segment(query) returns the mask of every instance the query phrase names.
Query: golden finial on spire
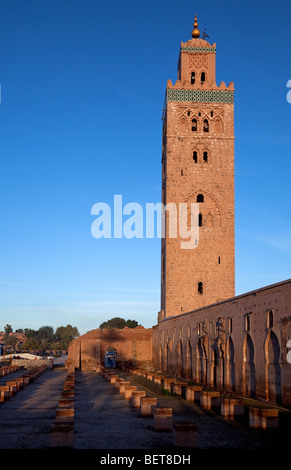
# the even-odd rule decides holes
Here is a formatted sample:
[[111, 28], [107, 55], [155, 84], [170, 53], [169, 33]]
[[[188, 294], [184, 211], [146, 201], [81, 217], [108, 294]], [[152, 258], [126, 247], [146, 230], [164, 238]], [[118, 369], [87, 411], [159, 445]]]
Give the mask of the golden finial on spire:
[[199, 38], [200, 36], [200, 32], [198, 28], [197, 16], [195, 14], [194, 25], [193, 23], [194, 29], [192, 31], [192, 37], [195, 38]]

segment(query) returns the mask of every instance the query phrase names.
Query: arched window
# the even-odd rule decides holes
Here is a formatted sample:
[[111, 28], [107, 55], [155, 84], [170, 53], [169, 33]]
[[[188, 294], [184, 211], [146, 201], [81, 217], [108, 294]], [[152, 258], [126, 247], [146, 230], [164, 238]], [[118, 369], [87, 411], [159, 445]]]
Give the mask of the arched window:
[[197, 202], [204, 202], [204, 195], [202, 194], [198, 194], [197, 197]]
[[196, 164], [198, 160], [198, 156], [197, 151], [193, 151], [193, 159]]
[[205, 81], [206, 76], [205, 78], [205, 72], [201, 72], [201, 83], [202, 85]]
[[192, 131], [197, 131], [197, 119], [193, 118], [195, 119], [192, 119]]
[[194, 84], [195, 82], [195, 72], [192, 72], [191, 75], [191, 84]]
[[204, 132], [208, 132], [209, 130], [209, 123], [207, 119], [204, 119], [203, 126], [203, 130]]
[[203, 153], [203, 161], [206, 162], [208, 161], [208, 153], [209, 152], [205, 151]]
[[204, 283], [200, 282], [198, 284], [198, 294], [202, 295], [203, 293], [203, 284]]
[[269, 311], [268, 312], [268, 328], [273, 328], [273, 311], [271, 310]]
[[246, 314], [245, 319], [245, 330], [249, 332], [250, 330], [250, 315], [248, 314]]
[[221, 121], [218, 119], [216, 119], [214, 125], [215, 131], [216, 133], [220, 133], [221, 131]]
[[229, 317], [228, 320], [228, 325], [229, 333], [232, 333], [233, 327], [233, 321], [232, 317]]
[[203, 214], [199, 213], [199, 227], [202, 227], [202, 215]]

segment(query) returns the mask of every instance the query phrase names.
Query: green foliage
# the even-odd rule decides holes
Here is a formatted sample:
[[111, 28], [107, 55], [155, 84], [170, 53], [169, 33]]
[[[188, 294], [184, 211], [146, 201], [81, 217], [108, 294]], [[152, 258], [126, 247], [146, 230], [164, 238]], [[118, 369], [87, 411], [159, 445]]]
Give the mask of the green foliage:
[[55, 335], [55, 340], [58, 344], [59, 345], [59, 349], [67, 349], [69, 345], [75, 338], [79, 336], [79, 333], [77, 328], [70, 325], [65, 326], [67, 327], [61, 327], [57, 328]]
[[40, 349], [40, 346], [36, 338], [30, 337], [31, 338], [27, 338], [25, 342], [24, 347], [23, 349], [28, 350], [36, 350]]
[[125, 320], [122, 318], [118, 317], [114, 317], [114, 318], [100, 324], [99, 328], [101, 329], [108, 328], [115, 328], [122, 329], [126, 327], [130, 328], [134, 328], [138, 326], [139, 326], [137, 321], [133, 320]]
[[134, 328], [138, 326], [138, 322], [134, 320], [130, 320], [130, 319], [126, 321], [126, 325], [125, 326], [129, 328]]
[[12, 327], [10, 327], [12, 326], [8, 324], [4, 327], [5, 337], [8, 337], [10, 333], [14, 332], [13, 331]]
[[23, 349], [34, 349], [45, 350], [52, 349], [56, 350], [60, 349], [63, 350], [67, 350], [71, 341], [80, 335], [77, 328], [70, 325], [65, 326], [67, 327], [62, 326], [57, 328], [55, 333], [53, 327], [49, 326], [43, 326], [38, 329], [40, 330], [26, 329], [24, 331], [26, 338], [25, 344], [23, 345]]
[[14, 347], [16, 344], [18, 340], [17, 339], [15, 336], [9, 336], [5, 337], [5, 342], [6, 346], [9, 346]]

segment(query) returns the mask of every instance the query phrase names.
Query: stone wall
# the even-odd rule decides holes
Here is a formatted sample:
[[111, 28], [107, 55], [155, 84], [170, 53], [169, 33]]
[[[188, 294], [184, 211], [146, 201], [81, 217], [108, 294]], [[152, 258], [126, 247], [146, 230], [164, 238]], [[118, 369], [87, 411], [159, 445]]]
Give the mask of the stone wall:
[[117, 360], [119, 365], [126, 364], [133, 366], [144, 367], [152, 364], [152, 329], [146, 329], [140, 326], [133, 329], [129, 328], [119, 329], [95, 329], [76, 339], [70, 344], [68, 352], [68, 358], [66, 362], [66, 367], [82, 370], [93, 370], [99, 365], [104, 365], [105, 352], [109, 348], [114, 347], [117, 351]]
[[53, 359], [44, 359], [36, 360], [38, 359], [33, 360], [23, 359], [12, 359], [11, 361], [11, 365], [16, 365], [20, 367], [23, 367], [28, 370], [38, 367], [45, 364], [49, 369], [53, 368]]
[[194, 382], [219, 389], [224, 389], [237, 394], [254, 397], [291, 407], [291, 365], [287, 360], [287, 343], [291, 338], [291, 317], [290, 313], [291, 295], [291, 280], [283, 282], [260, 289], [184, 314], [162, 320], [153, 329], [153, 349], [154, 367], [174, 376], [186, 378]]

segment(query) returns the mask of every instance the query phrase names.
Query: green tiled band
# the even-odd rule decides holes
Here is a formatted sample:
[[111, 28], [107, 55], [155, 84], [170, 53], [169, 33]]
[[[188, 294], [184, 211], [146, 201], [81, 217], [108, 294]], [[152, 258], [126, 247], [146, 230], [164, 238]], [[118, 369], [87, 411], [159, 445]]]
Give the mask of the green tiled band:
[[214, 47], [181, 47], [181, 51], [198, 52], [216, 52], [216, 48]]
[[173, 89], [167, 89], [167, 101], [176, 101], [199, 102], [205, 102], [209, 103], [213, 102], [218, 103], [234, 103], [234, 91], [208, 90], [195, 90]]

